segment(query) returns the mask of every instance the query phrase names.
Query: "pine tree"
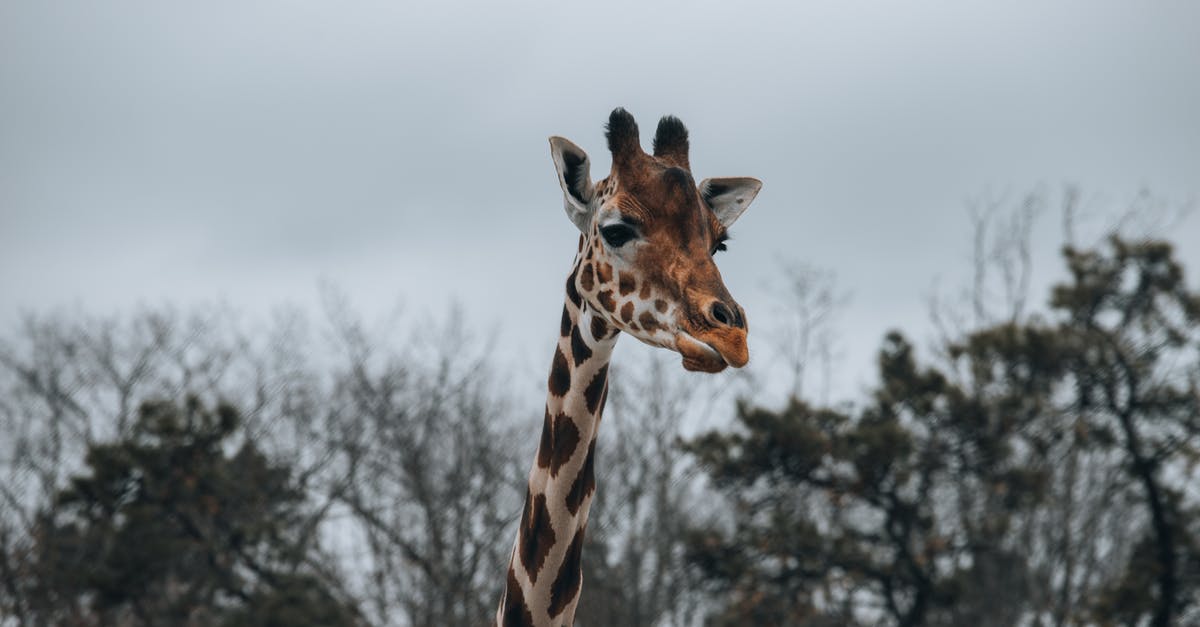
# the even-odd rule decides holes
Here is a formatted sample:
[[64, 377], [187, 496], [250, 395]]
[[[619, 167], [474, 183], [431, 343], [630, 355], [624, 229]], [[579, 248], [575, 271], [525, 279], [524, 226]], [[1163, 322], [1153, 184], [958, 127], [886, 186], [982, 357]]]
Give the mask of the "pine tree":
[[[702, 434], [686, 444], [726, 506], [717, 518], [690, 531], [690, 560], [719, 599], [710, 623], [950, 625], [1073, 624], [1178, 624], [1198, 617], [1200, 566], [1196, 493], [1187, 494], [1200, 459], [1200, 296], [1190, 291], [1168, 244], [1112, 239], [1102, 251], [1064, 251], [1071, 279], [1053, 290], [1048, 316], [982, 328], [942, 347], [946, 362], [937, 367], [918, 365], [912, 346], [898, 333], [889, 334], [879, 355], [879, 383], [860, 410], [817, 408], [795, 398], [781, 411], [740, 406], [735, 430]], [[1108, 500], [1080, 493], [1105, 484]], [[1101, 537], [1096, 520], [1120, 523]]]
[[34, 611], [39, 624], [86, 625], [349, 625], [357, 623], [355, 611], [304, 566], [307, 548], [295, 526], [301, 517], [304, 497], [283, 466], [271, 463], [247, 438], [229, 455], [240, 434], [238, 412], [224, 404], [209, 412], [193, 397], [181, 407], [165, 401], [143, 404], [130, 437], [115, 443], [91, 445], [86, 456], [87, 473], [76, 477], [39, 516], [31, 565]]

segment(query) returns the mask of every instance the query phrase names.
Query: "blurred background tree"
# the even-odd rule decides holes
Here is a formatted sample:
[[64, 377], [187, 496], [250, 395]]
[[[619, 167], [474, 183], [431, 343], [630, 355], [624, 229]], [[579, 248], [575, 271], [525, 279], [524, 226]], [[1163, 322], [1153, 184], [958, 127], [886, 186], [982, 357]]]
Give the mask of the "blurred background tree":
[[1092, 251], [1064, 250], [1072, 280], [1052, 289], [1050, 321], [1001, 322], [945, 346], [950, 372], [916, 366], [912, 346], [898, 334], [889, 335], [879, 357], [879, 381], [871, 402], [858, 414], [810, 406], [796, 398], [781, 412], [741, 405], [736, 429], [704, 433], [686, 444], [725, 502], [711, 521], [690, 531], [690, 557], [708, 585], [725, 599], [710, 623], [852, 624], [939, 625], [1089, 624], [1174, 625], [1195, 617], [1198, 587], [1195, 505], [1185, 506], [1200, 451], [1200, 296], [1189, 290], [1166, 242], [1129, 242], [1114, 236], [1104, 248]]
[[28, 563], [17, 567], [30, 574], [22, 583], [29, 587], [24, 616], [35, 624], [104, 625], [351, 625], [359, 622], [334, 582], [323, 580], [307, 563], [319, 557], [314, 537], [302, 528], [305, 494], [294, 484], [288, 468], [272, 464], [254, 445], [240, 437], [238, 413], [226, 404], [208, 412], [195, 397], [180, 407], [168, 402], [148, 402], [140, 408], [128, 439], [88, 447], [85, 475], [74, 476], [56, 498], [54, 506], [39, 513]]
[[[976, 206], [972, 281], [958, 306], [937, 302], [932, 310], [938, 335], [923, 347], [894, 331], [881, 344], [874, 381], [845, 402], [830, 403], [829, 365], [837, 354], [837, 318], [847, 298], [825, 269], [786, 263], [771, 286], [783, 305], [755, 337], [778, 350], [759, 352], [775, 379], [732, 373], [701, 387], [667, 355], [618, 361], [597, 453], [597, 497], [589, 529], [580, 625], [1200, 625], [1200, 441], [1200, 303], [1169, 243], [1144, 237], [1113, 237], [1090, 247], [1065, 247], [1066, 272], [1043, 309], [1030, 296], [1031, 223], [1049, 202], [1035, 194], [1017, 199], [1009, 218], [998, 201]], [[537, 434], [530, 430], [521, 378], [454, 308], [440, 317], [361, 319], [335, 290], [326, 290], [323, 318], [284, 308], [265, 321], [247, 322], [227, 308], [155, 308], [106, 319], [77, 314], [27, 315], [0, 345], [0, 625], [277, 624], [475, 625], [491, 620]], [[528, 397], [541, 397], [541, 364], [530, 371]]]

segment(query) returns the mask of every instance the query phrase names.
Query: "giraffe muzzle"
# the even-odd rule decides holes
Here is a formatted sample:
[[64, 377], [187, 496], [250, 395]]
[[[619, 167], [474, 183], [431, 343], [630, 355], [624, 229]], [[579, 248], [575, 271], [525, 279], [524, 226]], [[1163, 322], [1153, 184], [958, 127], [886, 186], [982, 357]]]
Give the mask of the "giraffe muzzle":
[[688, 370], [714, 373], [722, 371], [728, 366], [739, 368], [745, 365], [749, 358], [745, 332], [735, 329], [728, 329], [721, 332], [710, 334], [717, 337], [700, 339], [682, 331], [676, 335], [676, 349], [683, 357], [683, 367]]

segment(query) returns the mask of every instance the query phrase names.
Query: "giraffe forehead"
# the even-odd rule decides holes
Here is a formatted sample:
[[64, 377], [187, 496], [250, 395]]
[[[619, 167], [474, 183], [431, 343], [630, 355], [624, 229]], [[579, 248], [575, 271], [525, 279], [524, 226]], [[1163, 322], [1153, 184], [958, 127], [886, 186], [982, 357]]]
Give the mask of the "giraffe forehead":
[[699, 208], [699, 196], [695, 182], [690, 173], [682, 168], [651, 166], [641, 172], [639, 176], [625, 176], [618, 179], [618, 194], [633, 200], [635, 204], [660, 212], [675, 212]]
[[[604, 180], [607, 194], [596, 221], [598, 228], [621, 222], [637, 227], [642, 241], [626, 264], [614, 262], [619, 271], [622, 295], [637, 291], [628, 298], [646, 300], [653, 293], [676, 301], [684, 297], [688, 285], [718, 286], [720, 279], [710, 255], [712, 247], [725, 230], [702, 199], [690, 172], [678, 167], [669, 167], [654, 163], [632, 176], [627, 173]], [[595, 276], [597, 284], [606, 284], [616, 278], [612, 273], [598, 272]], [[599, 241], [592, 240], [598, 256], [605, 259], [610, 258]]]
[[[637, 167], [624, 169], [618, 176], [616, 171], [597, 184], [604, 207], [613, 208], [629, 222], [645, 227], [646, 232], [663, 231], [669, 240], [674, 234], [685, 240], [695, 235], [716, 237], [723, 231], [723, 227], [702, 199], [691, 171], [671, 161], [648, 155], [642, 155]], [[611, 222], [614, 218], [607, 218], [602, 212], [601, 223]]]
[[696, 246], [707, 251], [711, 240], [718, 236], [722, 229], [713, 212], [706, 208], [695, 187], [670, 193], [618, 192], [611, 205], [614, 209], [601, 215], [601, 224], [619, 220], [638, 226], [647, 240], [676, 248], [688, 248]]

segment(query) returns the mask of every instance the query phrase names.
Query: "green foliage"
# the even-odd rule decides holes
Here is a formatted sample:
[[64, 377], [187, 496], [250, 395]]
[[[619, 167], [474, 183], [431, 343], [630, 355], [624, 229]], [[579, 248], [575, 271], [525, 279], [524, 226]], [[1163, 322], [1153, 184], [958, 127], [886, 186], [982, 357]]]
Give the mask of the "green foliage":
[[226, 452], [238, 435], [239, 418], [235, 410], [224, 405], [210, 412], [192, 397], [181, 407], [163, 401], [143, 405], [131, 435], [120, 442], [91, 445], [85, 458], [89, 474], [74, 477], [52, 505], [41, 513], [36, 527], [33, 564], [36, 612], [40, 622], [64, 624], [193, 625], [198, 624], [259, 625], [354, 625], [354, 613], [317, 580], [300, 572], [306, 548], [294, 536], [302, 515], [303, 493], [291, 482], [288, 469], [271, 463], [248, 439], [231, 455]]

